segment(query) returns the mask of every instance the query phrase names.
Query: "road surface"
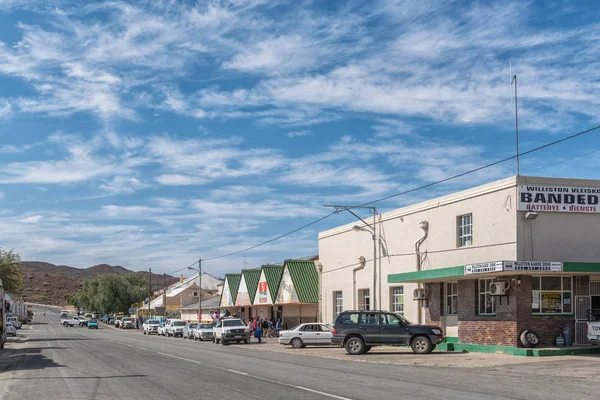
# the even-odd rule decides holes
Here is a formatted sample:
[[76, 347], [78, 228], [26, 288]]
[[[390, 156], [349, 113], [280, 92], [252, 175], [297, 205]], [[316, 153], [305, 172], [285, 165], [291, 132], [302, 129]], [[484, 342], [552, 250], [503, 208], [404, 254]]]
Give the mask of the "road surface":
[[60, 325], [58, 310], [46, 309], [46, 317], [38, 307], [34, 324], [19, 331], [17, 340], [11, 339], [6, 349], [0, 356], [0, 399], [14, 400], [69, 399], [128, 399], [161, 400], [218, 398], [223, 400], [276, 399], [336, 399], [341, 400], [382, 399], [597, 399], [600, 395], [600, 386], [597, 379], [538, 374], [528, 375], [528, 368], [445, 368], [405, 366], [355, 362], [350, 359], [337, 360], [249, 349], [241, 345], [221, 346], [206, 342], [143, 335], [138, 332], [122, 332], [103, 325], [96, 331], [78, 327], [66, 328]]

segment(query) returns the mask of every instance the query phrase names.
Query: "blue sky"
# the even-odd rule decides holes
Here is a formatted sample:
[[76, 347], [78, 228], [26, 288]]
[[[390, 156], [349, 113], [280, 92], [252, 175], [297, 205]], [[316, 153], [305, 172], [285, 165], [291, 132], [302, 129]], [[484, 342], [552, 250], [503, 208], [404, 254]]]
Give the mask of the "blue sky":
[[[359, 1], [295, 1], [259, 0], [217, 1], [81, 2], [0, 0], [0, 246], [17, 250], [25, 260], [40, 260], [83, 267], [102, 262], [162, 272], [180, 269], [200, 257], [209, 258], [254, 245], [328, 214], [323, 203], [360, 203], [425, 184], [514, 154], [514, 111], [509, 64], [519, 80], [519, 110], [522, 151], [599, 124], [600, 19], [597, 2], [497, 2], [381, 0]], [[522, 159], [521, 172], [532, 175], [598, 178], [598, 134], [593, 133]], [[343, 213], [279, 241], [246, 253], [248, 266], [316, 253], [318, 232], [353, 220]], [[513, 161], [449, 183], [377, 204], [382, 211], [515, 174]], [[245, 265], [242, 254], [206, 263], [206, 269], [217, 274], [237, 271]]]

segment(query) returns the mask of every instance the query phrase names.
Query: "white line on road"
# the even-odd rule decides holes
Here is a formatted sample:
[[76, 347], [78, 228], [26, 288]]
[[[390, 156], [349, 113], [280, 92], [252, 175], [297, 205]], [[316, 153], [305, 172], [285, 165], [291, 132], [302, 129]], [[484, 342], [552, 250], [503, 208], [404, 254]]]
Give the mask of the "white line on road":
[[141, 346], [139, 349], [144, 351], [148, 351], [147, 350], [146, 348], [141, 348]]
[[[316, 390], [300, 386], [289, 384], [284, 383], [266, 378], [254, 375], [239, 371], [213, 365], [210, 365], [211, 367], [221, 369], [233, 373], [275, 384], [309, 392], [332, 398], [340, 400], [352, 400], [352, 399]], [[202, 362], [161, 352], [157, 352], [158, 354], [194, 363], [206, 365], [206, 362]]]

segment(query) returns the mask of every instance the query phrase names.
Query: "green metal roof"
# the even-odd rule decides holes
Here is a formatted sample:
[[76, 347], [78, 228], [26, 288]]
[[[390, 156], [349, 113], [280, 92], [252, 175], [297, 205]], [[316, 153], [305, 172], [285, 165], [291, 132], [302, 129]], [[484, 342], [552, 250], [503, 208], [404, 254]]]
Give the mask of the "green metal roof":
[[[254, 300], [256, 292], [260, 278], [261, 270], [259, 269], [245, 269], [247, 270], [242, 270], [242, 274], [244, 277], [249, 296], [250, 300], [250, 304], [252, 304]], [[238, 286], [239, 288], [239, 283]]]
[[225, 277], [225, 283], [228, 284], [229, 288], [232, 298], [234, 305], [236, 300], [236, 299], [241, 279], [241, 274], [226, 274]]
[[278, 289], [280, 284], [284, 269], [283, 265], [263, 265], [261, 269], [264, 271], [265, 276], [271, 297], [271, 302], [275, 303], [277, 296]]
[[288, 268], [294, 287], [298, 296], [298, 300], [302, 303], [319, 303], [319, 279], [315, 263], [313, 261], [299, 260], [286, 260], [284, 266]]

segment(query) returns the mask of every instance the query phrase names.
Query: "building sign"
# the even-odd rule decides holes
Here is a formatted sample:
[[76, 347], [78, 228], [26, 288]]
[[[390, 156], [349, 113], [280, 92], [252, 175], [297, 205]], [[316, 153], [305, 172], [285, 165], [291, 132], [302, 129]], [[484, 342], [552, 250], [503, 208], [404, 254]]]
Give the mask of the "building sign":
[[465, 275], [502, 272], [562, 272], [562, 262], [536, 261], [499, 261], [497, 262], [491, 262], [467, 265], [465, 265]]
[[522, 261], [512, 262], [504, 261], [504, 271], [515, 271], [538, 272], [562, 272], [562, 262], [533, 261]]
[[481, 263], [477, 264], [465, 265], [465, 275], [474, 274], [484, 273], [503, 272], [503, 264], [502, 260], [497, 262], [493, 262]]
[[243, 273], [242, 276], [239, 287], [238, 293], [237, 293], [235, 305], [238, 306], [245, 306], [252, 305], [249, 295], [246, 282], [245, 281], [245, 276]]
[[300, 303], [288, 268], [286, 267], [284, 270], [281, 282], [279, 291], [277, 297], [277, 303], [282, 304]]
[[518, 190], [518, 211], [525, 211], [571, 212], [588, 213], [600, 213], [600, 188], [582, 187], [548, 186], [524, 185], [519, 185]]
[[259, 282], [258, 289], [258, 297], [259, 303], [267, 303], [268, 293], [268, 286], [266, 281], [262, 282]]
[[223, 307], [233, 307], [234, 305], [231, 293], [229, 286], [229, 282], [227, 281], [226, 280], [224, 287], [221, 299], [221, 302], [220, 306]]

